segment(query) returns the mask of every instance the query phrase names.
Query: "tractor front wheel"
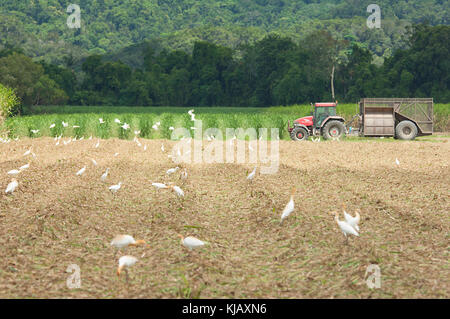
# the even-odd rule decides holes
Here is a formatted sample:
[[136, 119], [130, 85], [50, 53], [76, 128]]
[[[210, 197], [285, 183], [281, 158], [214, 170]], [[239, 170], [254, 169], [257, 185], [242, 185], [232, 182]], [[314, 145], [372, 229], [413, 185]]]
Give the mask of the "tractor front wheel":
[[309, 135], [308, 131], [305, 128], [297, 126], [298, 127], [294, 127], [290, 135], [292, 140], [297, 141], [303, 141], [307, 139]]
[[331, 139], [339, 139], [344, 135], [345, 131], [345, 127], [343, 123], [339, 121], [329, 121], [324, 127], [322, 136], [323, 134], [324, 139], [328, 140]]

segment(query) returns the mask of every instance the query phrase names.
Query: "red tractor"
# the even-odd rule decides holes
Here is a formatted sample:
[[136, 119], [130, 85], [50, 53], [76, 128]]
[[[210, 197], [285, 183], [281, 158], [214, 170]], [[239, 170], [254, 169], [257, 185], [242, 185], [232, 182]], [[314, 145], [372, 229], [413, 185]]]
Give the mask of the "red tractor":
[[292, 140], [301, 141], [307, 140], [310, 135], [315, 136], [320, 135], [324, 137], [324, 139], [337, 139], [343, 136], [346, 132], [345, 120], [341, 117], [336, 115], [336, 110], [337, 102], [335, 103], [315, 103], [313, 107], [313, 111], [310, 116], [308, 116], [296, 119], [293, 123], [293, 127], [290, 127], [290, 123], [288, 121], [288, 130]]

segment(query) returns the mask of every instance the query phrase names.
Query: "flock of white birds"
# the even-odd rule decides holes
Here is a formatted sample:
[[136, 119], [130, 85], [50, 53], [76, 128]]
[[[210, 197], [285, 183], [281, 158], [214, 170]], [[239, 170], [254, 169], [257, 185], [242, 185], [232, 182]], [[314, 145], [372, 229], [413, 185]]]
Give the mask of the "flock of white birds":
[[[330, 212], [334, 217], [336, 223], [344, 235], [346, 244], [348, 241], [348, 235], [359, 236], [359, 230], [360, 214], [357, 210], [355, 218], [346, 212], [345, 204], [343, 204], [344, 220], [339, 220], [339, 213], [335, 211]], [[145, 240], [135, 240], [131, 235], [118, 235], [111, 241], [110, 245], [114, 247], [119, 251], [132, 246], [146, 245]], [[128, 273], [127, 268], [135, 265], [138, 260], [136, 257], [126, 255], [119, 258], [117, 271], [117, 275], [120, 276], [121, 272], [125, 270], [127, 282], [128, 282]], [[204, 246], [206, 242], [191, 236], [185, 237], [180, 234], [181, 244], [186, 247], [190, 251]], [[280, 225], [295, 210], [294, 199], [296, 190], [294, 187], [291, 193], [290, 200], [282, 211]], [[172, 190], [180, 197], [184, 197], [184, 191], [178, 186], [171, 183], [167, 184], [156, 182], [152, 182], [152, 186], [158, 190], [167, 189]], [[15, 190], [20, 186], [16, 178], [12, 178], [5, 191], [6, 194], [13, 194]], [[7, 174], [13, 177], [17, 177], [22, 172], [30, 167], [29, 163], [18, 168], [8, 171]], [[121, 188], [124, 183], [120, 182], [118, 184], [110, 186], [109, 189], [112, 193], [117, 193]], [[253, 169], [248, 175], [247, 179], [250, 183], [256, 176], [257, 166]], [[119, 119], [115, 119], [115, 123], [121, 126], [125, 131], [131, 127], [126, 123], [122, 123]], [[106, 182], [110, 170], [108, 167], [99, 179], [103, 182]], [[181, 167], [177, 167], [166, 170], [166, 175], [171, 175], [178, 171]], [[23, 154], [24, 157], [29, 156], [37, 157], [31, 148]], [[87, 171], [87, 166], [83, 166], [75, 175], [81, 176]], [[141, 131], [135, 131], [135, 137], [133, 141], [140, 147], [142, 146], [137, 137]], [[186, 167], [181, 173], [181, 179], [187, 179], [188, 175]], [[192, 121], [195, 121], [194, 109], [188, 112]], [[152, 126], [156, 131], [162, 123], [158, 122]], [[71, 138], [63, 143], [66, 145], [75, 140]], [[0, 142], [9, 143], [10, 140], [0, 138]], [[58, 146], [62, 135], [55, 138]], [[99, 139], [93, 148], [98, 148], [100, 144]], [[97, 166], [97, 162], [91, 158], [92, 165]], [[63, 126], [67, 127], [69, 123], [62, 121]], [[104, 120], [100, 118], [98, 123], [103, 124]], [[397, 158], [395, 162], [398, 167], [400, 163]], [[165, 152], [163, 143], [160, 151]], [[319, 142], [320, 138], [313, 141]], [[53, 123], [50, 128], [56, 126]], [[114, 156], [119, 156], [117, 152]], [[168, 154], [169, 157], [174, 157]], [[170, 127], [171, 130], [175, 128]]]

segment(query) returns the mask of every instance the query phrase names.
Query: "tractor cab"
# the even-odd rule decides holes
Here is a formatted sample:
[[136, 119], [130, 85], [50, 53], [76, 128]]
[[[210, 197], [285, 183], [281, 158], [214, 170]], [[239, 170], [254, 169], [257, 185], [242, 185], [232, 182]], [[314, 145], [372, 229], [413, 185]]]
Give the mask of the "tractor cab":
[[318, 129], [321, 128], [324, 120], [331, 116], [336, 116], [336, 103], [315, 103], [313, 107], [314, 108], [313, 112], [313, 116], [314, 128]]

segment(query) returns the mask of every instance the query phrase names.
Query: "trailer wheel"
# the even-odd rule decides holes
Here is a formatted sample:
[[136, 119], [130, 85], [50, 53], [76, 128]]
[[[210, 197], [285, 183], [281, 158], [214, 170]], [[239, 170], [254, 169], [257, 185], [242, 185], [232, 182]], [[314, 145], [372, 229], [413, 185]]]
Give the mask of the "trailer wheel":
[[295, 126], [291, 132], [291, 139], [295, 141], [303, 141], [307, 139], [309, 135], [308, 131], [305, 128], [297, 126], [296, 128]]
[[403, 120], [405, 121], [401, 121], [396, 127], [395, 130], [396, 136], [398, 139], [405, 140], [412, 140], [417, 136], [418, 132], [417, 126], [412, 122], [411, 121]]
[[342, 137], [343, 134], [344, 136], [345, 131], [345, 127], [343, 123], [342, 122], [333, 120], [329, 122], [324, 126], [323, 130], [323, 134], [324, 139], [328, 140], [331, 139], [338, 139]]

